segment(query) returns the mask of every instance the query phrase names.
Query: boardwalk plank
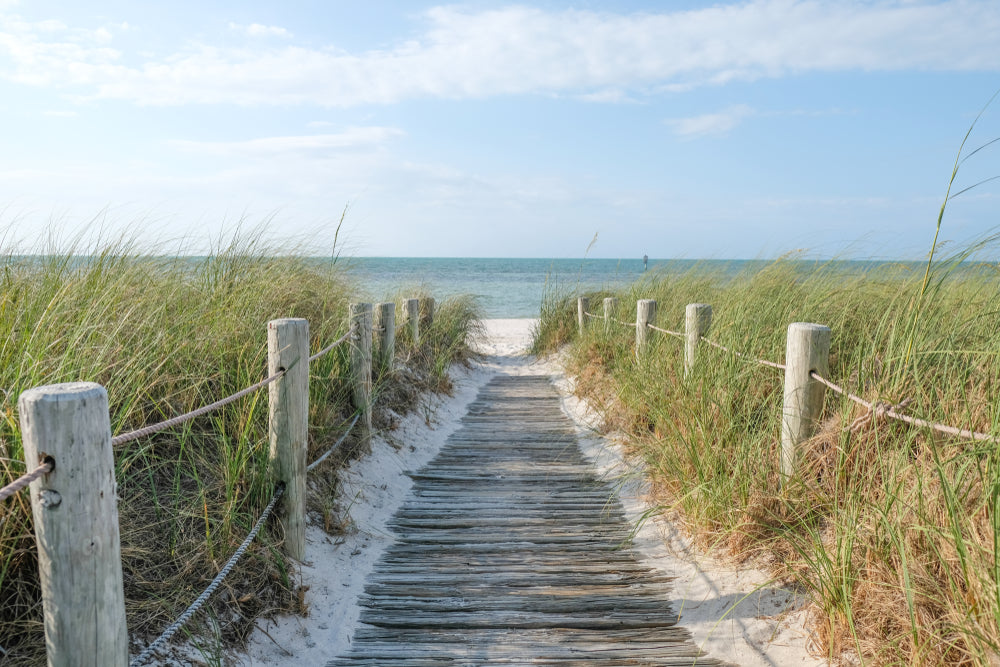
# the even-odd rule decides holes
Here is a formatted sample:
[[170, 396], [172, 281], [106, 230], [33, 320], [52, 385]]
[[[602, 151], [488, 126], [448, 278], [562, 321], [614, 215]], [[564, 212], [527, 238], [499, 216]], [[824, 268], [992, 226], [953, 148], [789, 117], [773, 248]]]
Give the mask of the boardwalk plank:
[[555, 667], [602, 667], [698, 665], [713, 666], [722, 664], [701, 654], [672, 612], [672, 578], [649, 570], [628, 548], [632, 530], [613, 491], [596, 477], [579, 448], [571, 422], [561, 412], [558, 395], [545, 376], [497, 377], [485, 386], [440, 454], [423, 469], [409, 473], [415, 483], [410, 497], [389, 524], [397, 539], [379, 560], [362, 597], [361, 623], [349, 653], [329, 663], [330, 667], [396, 666], [423, 667], [490, 665], [537, 665]]

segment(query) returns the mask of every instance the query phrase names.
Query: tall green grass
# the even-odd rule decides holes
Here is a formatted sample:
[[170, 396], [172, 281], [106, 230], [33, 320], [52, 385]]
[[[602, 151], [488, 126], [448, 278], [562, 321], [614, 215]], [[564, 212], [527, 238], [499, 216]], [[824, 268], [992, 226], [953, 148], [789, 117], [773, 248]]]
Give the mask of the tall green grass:
[[[778, 476], [783, 373], [702, 344], [695, 373], [684, 379], [682, 341], [655, 333], [650, 353], [636, 359], [633, 329], [617, 325], [607, 334], [599, 320], [581, 337], [576, 332], [574, 297], [555, 295], [544, 305], [535, 343], [537, 350], [553, 350], [568, 341], [567, 361], [578, 379], [578, 390], [602, 407], [606, 429], [624, 431], [653, 474], [660, 503], [684, 522], [703, 545], [763, 564], [810, 594], [816, 644], [832, 659], [854, 652], [870, 665], [992, 665], [1000, 658], [1000, 446], [952, 438], [894, 421], [875, 420], [852, 431], [848, 428], [865, 410], [829, 392], [817, 435], [801, 447], [795, 477], [784, 491]], [[715, 318], [708, 338], [753, 357], [783, 362], [786, 328], [792, 322], [816, 322], [832, 327], [831, 379], [870, 401], [911, 401], [905, 412], [935, 421], [1000, 435], [1000, 273], [993, 264], [968, 265], [974, 248], [933, 262], [925, 289], [924, 269], [905, 265], [848, 273], [839, 265], [780, 260], [760, 271], [734, 277], [697, 270], [684, 275], [651, 277], [620, 293], [623, 320], [633, 320], [638, 297], [658, 300], [658, 326], [682, 331], [686, 303], [711, 303]]]
[[[204, 258], [171, 258], [152, 255], [125, 241], [86, 251], [21, 257], [10, 253], [0, 259], [0, 386], [3, 390], [3, 418], [0, 424], [0, 480], [10, 480], [25, 471], [15, 402], [22, 391], [35, 386], [77, 380], [98, 382], [108, 389], [113, 433], [125, 432], [207, 404], [259, 381], [266, 373], [266, 321], [280, 317], [304, 317], [310, 322], [313, 351], [340, 336], [347, 328], [347, 303], [355, 289], [341, 264], [309, 258], [292, 248], [274, 248], [252, 237], [240, 239]], [[128, 626], [133, 641], [154, 638], [198, 595], [246, 535], [273, 493], [267, 477], [267, 393], [263, 390], [186, 425], [123, 445], [115, 452]], [[22, 492], [0, 508], [0, 663], [16, 665], [43, 663], [42, 614], [28, 494]], [[212, 598], [208, 612], [224, 644], [243, 641], [257, 616], [300, 607], [291, 566], [280, 553], [280, 533], [271, 525], [227, 580], [227, 587]], [[391, 428], [390, 414], [405, 413], [421, 390], [446, 389], [447, 366], [467, 358], [466, 335], [479, 320], [475, 304], [466, 300], [443, 302], [425, 343], [417, 349], [400, 340], [399, 354], [406, 359], [399, 372], [376, 379], [376, 425]], [[353, 410], [347, 383], [347, 348], [343, 345], [311, 365], [309, 461], [337, 440]], [[309, 476], [316, 493], [308, 507], [332, 531], [340, 525], [333, 501], [337, 467], [351, 451], [350, 444]]]

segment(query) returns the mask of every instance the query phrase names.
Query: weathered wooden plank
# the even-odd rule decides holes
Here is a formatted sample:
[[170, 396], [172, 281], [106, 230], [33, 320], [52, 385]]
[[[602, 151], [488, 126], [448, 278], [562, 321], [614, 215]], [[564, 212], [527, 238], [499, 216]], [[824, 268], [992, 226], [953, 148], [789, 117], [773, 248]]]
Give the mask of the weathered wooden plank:
[[597, 479], [577, 443], [574, 429], [562, 412], [559, 398], [546, 377], [533, 377], [498, 377], [485, 386], [440, 454], [423, 469], [409, 473], [415, 483], [410, 497], [388, 525], [397, 539], [380, 558], [362, 596], [361, 624], [348, 654], [329, 663], [330, 667], [390, 665], [402, 667], [471, 666], [488, 664], [606, 667], [636, 665], [719, 665], [700, 653], [671, 610], [673, 577], [652, 572], [627, 548], [633, 531], [610, 487]]

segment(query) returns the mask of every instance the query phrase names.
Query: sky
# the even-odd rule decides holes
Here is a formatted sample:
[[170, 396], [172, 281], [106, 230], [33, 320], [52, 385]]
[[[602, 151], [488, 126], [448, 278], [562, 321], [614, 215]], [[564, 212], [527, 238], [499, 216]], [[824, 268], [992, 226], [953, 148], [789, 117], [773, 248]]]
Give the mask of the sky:
[[236, 234], [259, 233], [280, 243], [288, 239], [321, 255], [335, 250], [358, 256], [765, 258], [796, 251], [822, 257], [919, 259], [928, 252], [960, 149], [971, 127], [950, 192], [973, 188], [948, 201], [940, 236], [957, 247], [998, 231], [1000, 157], [1000, 102], [985, 106], [1000, 86], [1000, 3], [995, 0], [752, 0], [741, 2], [548, 1], [516, 4], [483, 0], [454, 4], [368, 0], [255, 1], [0, 0], [0, 244], [25, 251], [73, 238], [129, 238], [202, 253]]

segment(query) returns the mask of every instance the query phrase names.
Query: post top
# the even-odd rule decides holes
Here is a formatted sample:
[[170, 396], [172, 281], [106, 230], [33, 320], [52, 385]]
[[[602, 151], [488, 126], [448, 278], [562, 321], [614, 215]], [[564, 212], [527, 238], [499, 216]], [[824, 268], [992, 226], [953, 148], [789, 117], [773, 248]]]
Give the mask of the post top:
[[304, 318], [279, 318], [277, 319], [271, 320], [267, 323], [269, 328], [280, 326], [297, 325], [308, 324], [308, 320]]
[[61, 402], [69, 400], [94, 399], [100, 399], [107, 400], [107, 393], [104, 387], [94, 382], [69, 382], [49, 385], [45, 385], [28, 389], [20, 394], [19, 403], [35, 403], [43, 401], [52, 401]]
[[824, 325], [812, 323], [796, 322], [790, 324], [788, 328], [789, 332], [795, 331], [812, 332], [818, 333], [831, 331], [829, 327]]
[[698, 309], [711, 308], [711, 304], [701, 303], [691, 303], [686, 305], [686, 309]]

